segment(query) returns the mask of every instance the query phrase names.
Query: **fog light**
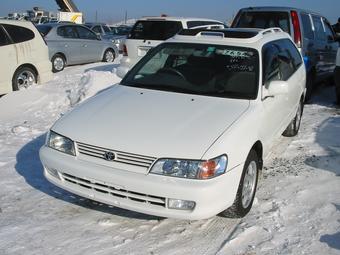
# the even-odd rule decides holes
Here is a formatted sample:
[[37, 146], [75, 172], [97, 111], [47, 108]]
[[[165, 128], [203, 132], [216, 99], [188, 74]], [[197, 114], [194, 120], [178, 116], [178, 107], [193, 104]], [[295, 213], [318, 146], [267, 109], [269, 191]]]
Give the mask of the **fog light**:
[[50, 169], [46, 167], [45, 166], [46, 171], [51, 175], [58, 179], [60, 179], [58, 171], [54, 169]]
[[176, 199], [168, 199], [168, 207], [169, 209], [186, 210], [193, 210], [195, 208], [195, 204], [197, 204], [193, 201], [191, 201]]

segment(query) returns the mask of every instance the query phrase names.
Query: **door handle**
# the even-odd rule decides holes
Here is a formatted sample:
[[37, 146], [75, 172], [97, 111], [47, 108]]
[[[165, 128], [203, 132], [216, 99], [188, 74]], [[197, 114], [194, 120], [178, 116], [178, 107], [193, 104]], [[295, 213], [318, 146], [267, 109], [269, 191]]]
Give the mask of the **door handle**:
[[87, 44], [85, 44], [82, 46], [86, 48], [87, 46]]
[[69, 46], [66, 44], [63, 46], [66, 48]]

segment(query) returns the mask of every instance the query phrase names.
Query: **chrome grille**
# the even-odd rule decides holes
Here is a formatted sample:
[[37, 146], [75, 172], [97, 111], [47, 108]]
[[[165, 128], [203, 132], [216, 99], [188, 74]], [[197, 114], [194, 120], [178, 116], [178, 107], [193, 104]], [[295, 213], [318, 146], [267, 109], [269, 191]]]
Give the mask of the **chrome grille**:
[[142, 167], [147, 168], [149, 168], [157, 158], [153, 157], [146, 156], [130, 153], [113, 150], [105, 148], [92, 145], [85, 144], [83, 143], [77, 142], [77, 148], [79, 153], [87, 156], [99, 158], [105, 160], [105, 153], [110, 152], [115, 153], [115, 158], [111, 161], [126, 164]]
[[119, 198], [131, 200], [137, 202], [153, 205], [165, 207], [166, 205], [166, 199], [162, 197], [154, 196], [140, 193], [121, 189], [91, 180], [91, 181], [87, 179], [81, 178], [64, 173], [61, 173], [62, 179], [67, 182], [95, 191], [93, 192], [98, 192], [102, 194]]

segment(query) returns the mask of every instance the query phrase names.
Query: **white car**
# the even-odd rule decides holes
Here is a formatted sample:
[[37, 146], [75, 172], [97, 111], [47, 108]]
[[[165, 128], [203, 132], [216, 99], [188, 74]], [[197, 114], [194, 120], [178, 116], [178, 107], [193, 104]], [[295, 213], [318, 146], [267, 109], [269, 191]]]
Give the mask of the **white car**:
[[182, 29], [196, 29], [201, 28], [218, 29], [222, 29], [225, 27], [223, 23], [216, 20], [197, 18], [190, 18], [172, 17], [163, 16], [159, 17], [145, 17], [137, 21], [130, 32], [123, 46], [123, 57], [121, 60], [120, 65], [117, 69], [117, 75], [122, 78], [149, 50], [175, 35]]
[[17, 90], [24, 89], [36, 83], [42, 83], [46, 82], [52, 78], [51, 65], [49, 59], [47, 46], [42, 37], [35, 27], [31, 22], [10, 20], [0, 20], [0, 54], [1, 58], [0, 67], [0, 95], [8, 93]]
[[159, 216], [192, 220], [208, 218], [220, 213], [225, 216], [242, 217], [250, 211], [255, 194], [259, 171], [273, 143], [282, 133], [287, 136], [295, 136], [299, 131], [305, 93], [306, 73], [302, 57], [291, 38], [279, 28], [263, 30], [251, 30], [243, 29], [214, 31], [204, 30], [184, 30], [172, 39], [156, 47], [137, 64], [120, 83], [90, 99], [63, 117], [53, 125], [40, 152], [46, 178], [54, 184], [78, 195], [126, 209]]

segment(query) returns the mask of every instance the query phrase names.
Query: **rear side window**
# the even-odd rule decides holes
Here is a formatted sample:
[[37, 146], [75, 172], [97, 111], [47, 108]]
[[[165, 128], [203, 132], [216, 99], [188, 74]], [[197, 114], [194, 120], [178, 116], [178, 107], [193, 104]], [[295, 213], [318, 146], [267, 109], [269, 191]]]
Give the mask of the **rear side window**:
[[0, 46], [4, 46], [10, 44], [9, 38], [8, 37], [4, 31], [3, 30], [1, 26], [0, 27]]
[[76, 30], [80, 39], [95, 40], [97, 40], [97, 37], [95, 33], [94, 33], [90, 30], [84, 27], [79, 27], [81, 26], [77, 27], [76, 26]]
[[290, 25], [288, 12], [242, 12], [242, 13], [239, 17], [238, 23], [234, 25], [234, 27], [245, 28], [262, 28], [262, 29], [274, 27], [279, 27], [284, 31], [288, 33], [290, 33]]
[[95, 26], [91, 29], [96, 33], [97, 33], [101, 34], [102, 32], [101, 27], [99, 26]]
[[303, 28], [304, 36], [305, 38], [310, 39], [314, 39], [314, 33], [312, 27], [311, 20], [309, 15], [305, 13], [301, 13], [301, 19]]
[[38, 31], [45, 37], [51, 30], [53, 28], [50, 26], [44, 25], [41, 25], [37, 26]]
[[130, 34], [129, 39], [152, 40], [166, 40], [170, 38], [176, 34], [182, 29], [182, 25], [181, 22], [173, 21], [138, 21], [133, 28]]
[[34, 32], [27, 28], [22, 27], [13, 25], [4, 24], [3, 26], [8, 33], [12, 39], [14, 43], [19, 43], [27, 41], [34, 39], [35, 35]]
[[326, 41], [326, 34], [324, 30], [323, 25], [321, 21], [321, 18], [316, 16], [313, 16], [313, 21], [315, 30], [316, 38], [316, 39], [324, 41], [325, 39]]
[[64, 27], [59, 27], [57, 30], [57, 34], [62, 37], [65, 38], [69, 38], [74, 39], [78, 38], [78, 36], [73, 26], [62, 26]]

